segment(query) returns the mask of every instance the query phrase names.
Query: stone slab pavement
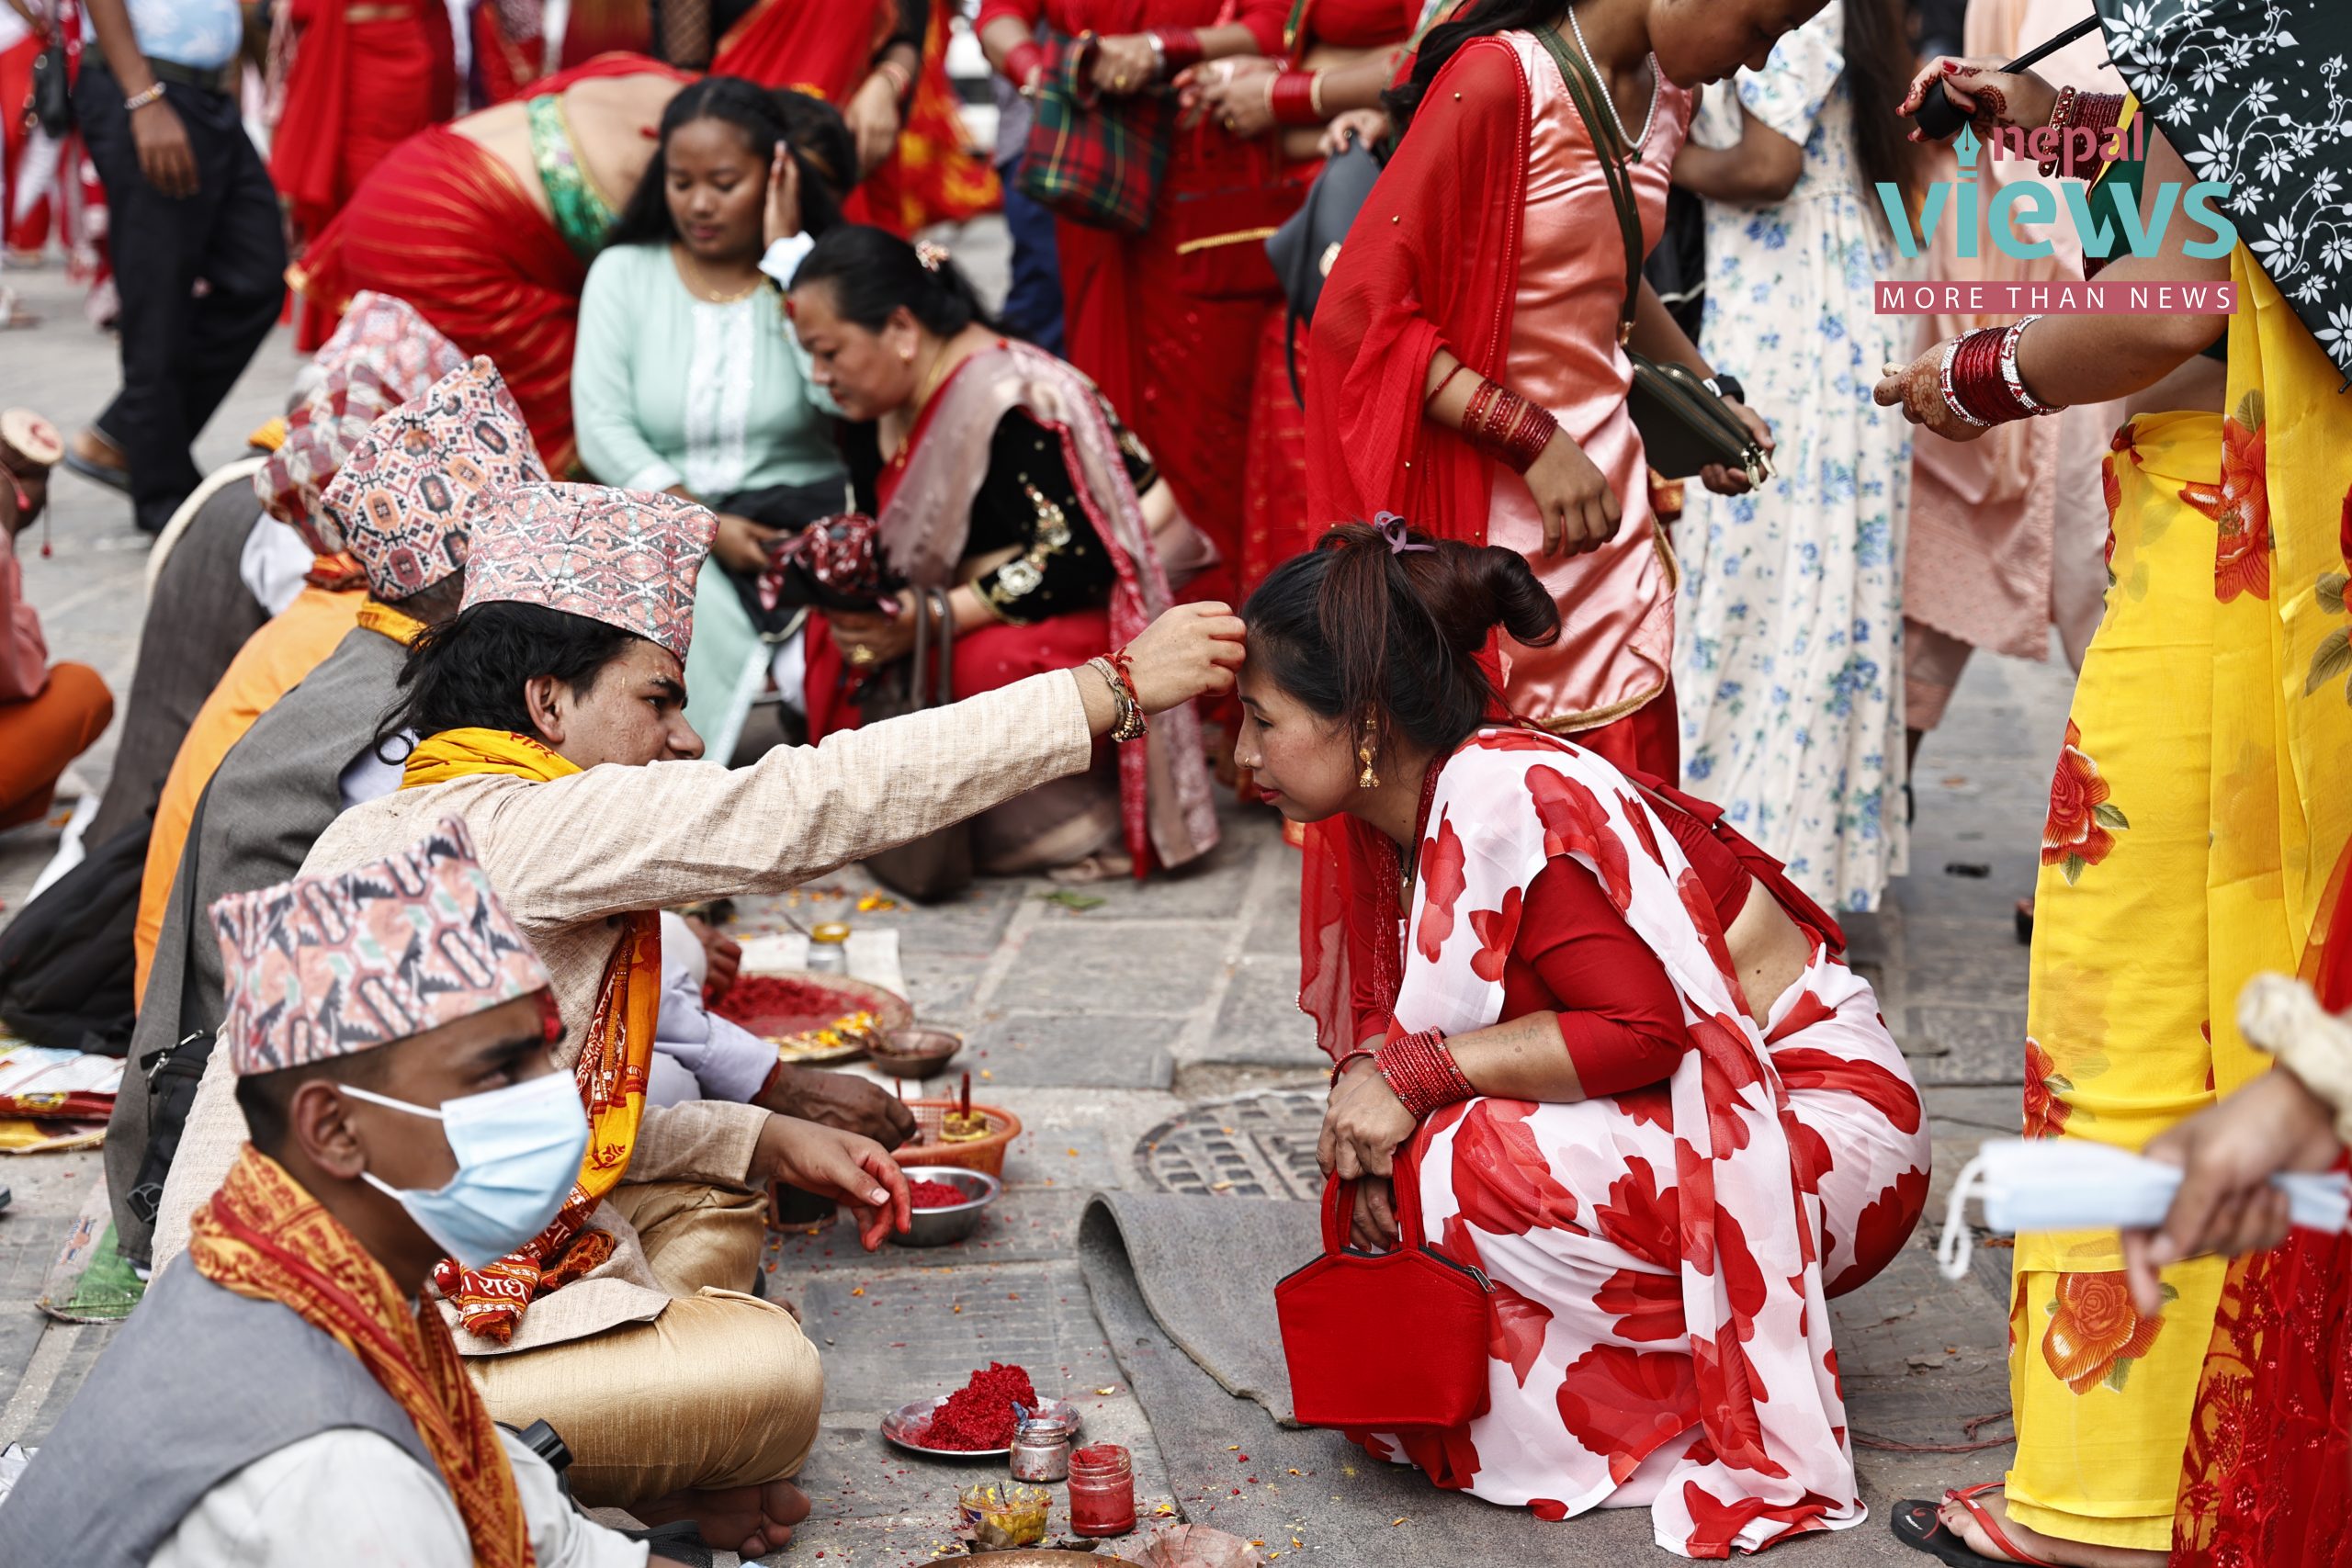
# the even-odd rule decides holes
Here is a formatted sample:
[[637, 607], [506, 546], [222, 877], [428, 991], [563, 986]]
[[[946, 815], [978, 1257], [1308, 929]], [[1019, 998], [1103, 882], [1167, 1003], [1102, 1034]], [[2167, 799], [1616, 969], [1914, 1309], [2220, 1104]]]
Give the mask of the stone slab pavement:
[[[877, 1436], [883, 1410], [954, 1386], [989, 1358], [1021, 1360], [1046, 1388], [1080, 1401], [1091, 1434], [1132, 1446], [1148, 1501], [1262, 1537], [1285, 1556], [1333, 1556], [1330, 1548], [1283, 1540], [1280, 1494], [1205, 1501], [1175, 1497], [1159, 1443], [1092, 1311], [1073, 1256], [1077, 1216], [1088, 1190], [1163, 1184], [1230, 1197], [1281, 1196], [1302, 1157], [1295, 1111], [1320, 1100], [1323, 1075], [1295, 998], [1296, 860], [1262, 813], [1227, 808], [1226, 843], [1192, 875], [1086, 889], [1099, 903], [1074, 908], [1042, 880], [993, 881], [942, 908], [854, 912], [868, 884], [856, 870], [737, 911], [746, 931], [833, 917], [898, 929], [911, 996], [922, 1017], [964, 1032], [976, 1097], [1013, 1109], [1028, 1127], [1007, 1165], [1008, 1191], [987, 1229], [955, 1249], [864, 1254], [836, 1227], [773, 1235], [769, 1281], [820, 1342], [829, 1372], [823, 1429], [804, 1477], [817, 1513], [784, 1561], [886, 1564], [926, 1561], [948, 1540], [954, 1486], [975, 1472], [893, 1454]], [[1878, 915], [1853, 918], [1848, 929], [1928, 1096], [1939, 1164], [1930, 1214], [1975, 1140], [2015, 1132], [2027, 964], [2012, 929], [2012, 903], [2027, 894], [2070, 681], [2064, 666], [1979, 660], [1918, 761], [1912, 869]], [[1928, 1226], [1893, 1269], [1838, 1305], [1842, 1366], [1871, 1505], [1995, 1474], [2006, 1464], [2003, 1413], [2006, 1253], [1980, 1251], [1981, 1267], [1954, 1285], [1934, 1273]], [[96, 1177], [96, 1154], [0, 1159], [15, 1203], [0, 1214], [0, 1440], [39, 1440], [69, 1399], [112, 1330], [47, 1323], [34, 1308], [47, 1270]], [[54, 488], [54, 555], [26, 561], [55, 656], [89, 660], [123, 689], [139, 626], [143, 546], [120, 499], [61, 472]], [[46, 323], [0, 336], [0, 404], [34, 403], [69, 429], [100, 408], [115, 384], [110, 345], [78, 318], [78, 296], [52, 271], [7, 275]], [[205, 462], [224, 461], [276, 407], [295, 363], [283, 333], [266, 345], [199, 446]], [[1617, 1514], [1561, 1525], [1553, 1561], [1624, 1562], [1651, 1552], [1638, 1518]], [[1786, 1549], [1792, 1560], [1827, 1564], [1894, 1562], [1895, 1549], [1878, 1521]], [[56, 839], [54, 821], [0, 835], [0, 900], [17, 904]], [[77, 764], [85, 783], [103, 783], [111, 739]], [[1418, 1562], [1405, 1529], [1390, 1562]], [[1922, 1451], [1990, 1440], [1997, 1446], [1959, 1454]]]

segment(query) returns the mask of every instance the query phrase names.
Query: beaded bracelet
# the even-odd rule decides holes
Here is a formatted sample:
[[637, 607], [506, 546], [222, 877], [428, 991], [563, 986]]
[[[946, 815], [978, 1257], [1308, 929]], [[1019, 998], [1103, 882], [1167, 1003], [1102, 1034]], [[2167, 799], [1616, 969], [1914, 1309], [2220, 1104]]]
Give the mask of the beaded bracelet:
[[1188, 27], [1167, 26], [1149, 29], [1144, 35], [1152, 41], [1159, 64], [1159, 74], [1169, 77], [1199, 62], [1204, 55], [1195, 29]]
[[1456, 1065], [1441, 1032], [1429, 1030], [1390, 1040], [1375, 1055], [1375, 1067], [1407, 1110], [1419, 1121], [1446, 1105], [1475, 1098], [1476, 1092]]
[[1302, 71], [1284, 71], [1268, 76], [1268, 109], [1275, 123], [1285, 126], [1299, 127], [1320, 125], [1323, 119], [1317, 102], [1317, 73]]
[[1110, 682], [1119, 710], [1118, 716], [1109, 738], [1115, 742], [1123, 742], [1143, 737], [1148, 731], [1148, 719], [1132, 677], [1130, 654], [1124, 649], [1106, 656], [1099, 656], [1089, 662]]

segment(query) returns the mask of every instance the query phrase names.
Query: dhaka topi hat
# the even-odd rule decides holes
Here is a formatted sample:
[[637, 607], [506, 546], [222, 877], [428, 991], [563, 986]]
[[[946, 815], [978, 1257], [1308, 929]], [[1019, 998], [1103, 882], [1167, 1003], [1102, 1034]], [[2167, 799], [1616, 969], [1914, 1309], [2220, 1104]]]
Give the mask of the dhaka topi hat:
[[453, 574], [467, 563], [469, 506], [475, 497], [548, 479], [521, 411], [490, 359], [478, 357], [434, 383], [424, 394], [379, 419], [349, 453], [320, 498], [323, 534], [338, 537], [365, 570], [373, 595], [387, 603], [403, 600]]
[[600, 621], [642, 637], [685, 659], [691, 639], [695, 582], [716, 529], [716, 519], [706, 507], [673, 495], [571, 483], [540, 483], [480, 498], [475, 502], [464, 606], [497, 602], [533, 604]]
[[209, 910], [221, 952], [225, 1011], [217, 1035], [238, 1076], [274, 1072], [383, 1046], [550, 987], [549, 973], [503, 907], [478, 859], [466, 824], [449, 817], [429, 837], [390, 856], [336, 874], [311, 875], [218, 900]]

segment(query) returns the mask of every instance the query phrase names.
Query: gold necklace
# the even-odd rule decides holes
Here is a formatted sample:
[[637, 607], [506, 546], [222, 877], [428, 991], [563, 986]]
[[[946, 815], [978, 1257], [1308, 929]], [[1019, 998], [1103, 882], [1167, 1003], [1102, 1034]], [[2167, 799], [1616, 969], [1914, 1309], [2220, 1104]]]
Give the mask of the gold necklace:
[[675, 253], [684, 263], [692, 276], [686, 281], [690, 294], [706, 302], [719, 304], [734, 303], [749, 298], [758, 290], [764, 279], [763, 276], [756, 276], [750, 285], [732, 294], [721, 292], [712, 288], [697, 260], [682, 243]]
[[948, 353], [949, 344], [944, 342], [933, 354], [930, 365], [918, 383], [917, 390], [909, 406], [906, 434], [902, 436], [889, 461], [892, 468], [902, 466], [908, 458], [909, 438], [931, 396], [936, 391], [938, 381], [944, 378], [941, 372]]

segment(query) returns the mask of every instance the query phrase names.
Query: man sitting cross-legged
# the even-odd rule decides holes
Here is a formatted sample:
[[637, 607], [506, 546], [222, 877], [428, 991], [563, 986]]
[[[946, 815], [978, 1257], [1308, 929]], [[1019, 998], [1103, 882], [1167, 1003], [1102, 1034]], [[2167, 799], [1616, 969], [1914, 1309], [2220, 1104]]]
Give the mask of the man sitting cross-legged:
[[[697, 760], [702, 745], [683, 716], [683, 668], [696, 574], [715, 525], [707, 511], [675, 498], [572, 485], [529, 485], [475, 505], [464, 611], [419, 638], [403, 672], [404, 705], [385, 724], [420, 736], [399, 792], [349, 809], [316, 842], [305, 869], [321, 872], [380, 855], [446, 815], [466, 818], [493, 883], [548, 965], [571, 1032], [564, 1047], [597, 1131], [574, 1198], [545, 1233], [486, 1269], [448, 1270], [440, 1284], [492, 1414], [518, 1423], [550, 1420], [576, 1456], [570, 1479], [583, 1502], [626, 1507], [648, 1523], [694, 1517], [712, 1544], [758, 1552], [804, 1504], [788, 1483], [814, 1441], [821, 1395], [816, 1357], [789, 1316], [749, 1297], [763, 1240], [761, 1191], [775, 1179], [798, 1186], [814, 1151], [874, 1147], [865, 1140], [741, 1104], [644, 1102], [661, 972], [655, 909], [775, 891], [949, 824], [1090, 764], [1094, 742], [1131, 706], [1154, 713], [1229, 687], [1242, 655], [1240, 622], [1218, 604], [1173, 609], [1130, 645], [1131, 699], [1108, 666], [1046, 673], [969, 700], [771, 753], [740, 772]], [[221, 1062], [210, 1066], [164, 1192], [155, 1257], [167, 1269], [191, 1211], [233, 1158], [240, 1128]]]
[[[501, 905], [454, 818], [385, 860], [221, 899], [210, 911], [227, 986], [220, 1040], [253, 1136], [194, 1220], [187, 1259], [161, 1276], [0, 1506], [0, 1562], [116, 1568], [304, 1568], [322, 1563], [395, 1562], [413, 1568], [637, 1568], [648, 1549], [575, 1513], [545, 1461], [496, 1427], [424, 1285], [444, 1255], [483, 1265], [536, 1234], [567, 1200], [590, 1135], [578, 1096], [548, 1050], [560, 1032], [547, 969]], [[819, 1179], [862, 1207], [866, 1239], [876, 1246], [889, 1219], [881, 1187], [904, 1188], [871, 1145], [860, 1155], [841, 1147]]]

